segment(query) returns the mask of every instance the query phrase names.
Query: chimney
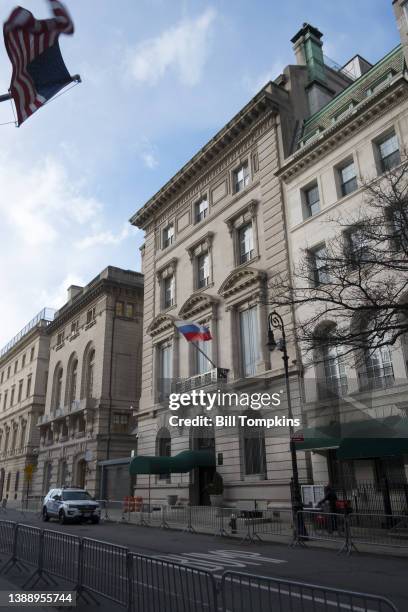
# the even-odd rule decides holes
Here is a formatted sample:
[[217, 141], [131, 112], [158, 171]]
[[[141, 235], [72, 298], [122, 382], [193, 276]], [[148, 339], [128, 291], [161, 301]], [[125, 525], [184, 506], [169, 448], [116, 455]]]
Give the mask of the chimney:
[[308, 23], [304, 23], [302, 27], [292, 39], [293, 47], [297, 63], [299, 65], [307, 66], [309, 74], [309, 81], [319, 80], [322, 83], [326, 83], [326, 75], [324, 65], [323, 52], [321, 39], [323, 35], [318, 29]]
[[393, 0], [393, 6], [398, 28], [400, 33], [401, 43], [404, 51], [405, 63], [408, 64], [408, 3], [404, 0]]
[[82, 293], [83, 287], [74, 285], [72, 285], [68, 288], [67, 292], [68, 296], [68, 301], [71, 301], [81, 293]]

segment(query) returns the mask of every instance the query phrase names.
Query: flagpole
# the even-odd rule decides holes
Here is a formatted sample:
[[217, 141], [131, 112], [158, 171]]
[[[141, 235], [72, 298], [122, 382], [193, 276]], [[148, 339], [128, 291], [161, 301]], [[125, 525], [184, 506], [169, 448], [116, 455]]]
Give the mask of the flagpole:
[[[197, 344], [195, 342], [191, 341], [190, 343], [203, 355], [212, 366], [213, 368], [218, 369], [218, 366], [207, 356], [205, 352], [201, 350]], [[179, 332], [178, 328], [173, 321], [173, 325], [176, 331]]]
[[195, 342], [191, 341], [191, 344], [206, 358], [213, 367], [213, 368], [218, 369], [217, 367], [212, 360], [208, 357], [204, 351], [199, 348], [199, 347]]
[[12, 99], [12, 95], [9, 93], [1, 95], [0, 96], [0, 103], [3, 102], [7, 101]]

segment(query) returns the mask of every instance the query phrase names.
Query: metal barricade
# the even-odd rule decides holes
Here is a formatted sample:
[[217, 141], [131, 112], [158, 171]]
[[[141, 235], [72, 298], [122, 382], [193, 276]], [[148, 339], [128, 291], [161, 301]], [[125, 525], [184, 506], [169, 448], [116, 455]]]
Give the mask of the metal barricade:
[[124, 606], [128, 606], [128, 585], [129, 581], [127, 557], [128, 549], [124, 547], [100, 541], [85, 538], [81, 540], [80, 563], [78, 583], [78, 592], [93, 593], [101, 595]]
[[339, 553], [344, 551], [349, 552], [349, 544], [347, 515], [343, 514], [328, 513], [317, 511], [298, 511], [296, 519], [296, 527], [293, 545], [301, 544], [307, 541], [315, 540], [335, 542], [339, 547]]
[[348, 515], [350, 548], [355, 548], [355, 544], [361, 544], [404, 548], [408, 548], [408, 515], [402, 515], [398, 516], [394, 515], [354, 514]]
[[162, 518], [162, 527], [184, 530], [190, 530], [189, 525], [191, 525], [191, 507], [187, 506], [166, 506], [163, 513]]
[[78, 579], [79, 566], [80, 538], [74, 535], [69, 535], [61, 532], [45, 530], [43, 534], [42, 569], [46, 573], [63, 579], [76, 584]]
[[325, 612], [398, 612], [396, 607], [387, 599], [383, 597], [362, 593], [347, 591], [311, 584], [282, 579], [258, 576], [242, 573], [228, 571], [223, 574], [221, 582], [222, 612], [248, 612], [248, 610], [270, 610], [274, 612]]
[[16, 548], [15, 555], [17, 560], [22, 563], [34, 566], [38, 566], [41, 547], [41, 540], [42, 530], [39, 528], [22, 524], [17, 524], [16, 529]]
[[174, 563], [137, 554], [130, 554], [131, 560], [131, 609], [138, 611], [149, 612], [186, 612], [192, 610], [196, 612], [216, 612], [218, 608], [217, 603], [217, 592], [215, 580], [211, 573], [206, 571], [187, 567]]
[[12, 555], [13, 553], [14, 534], [15, 528], [15, 523], [11, 521], [1, 520], [0, 523], [0, 552], [7, 555]]
[[291, 510], [283, 509], [264, 510], [259, 512], [258, 515], [247, 519], [248, 523], [250, 537], [251, 541], [258, 540], [262, 540], [262, 537], [275, 536], [273, 537], [282, 536], [289, 537], [293, 535], [293, 515]]

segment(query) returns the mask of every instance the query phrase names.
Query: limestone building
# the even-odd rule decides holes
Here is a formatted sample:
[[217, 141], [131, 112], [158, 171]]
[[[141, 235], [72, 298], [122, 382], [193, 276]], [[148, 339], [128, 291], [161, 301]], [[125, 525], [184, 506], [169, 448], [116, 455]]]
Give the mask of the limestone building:
[[103, 484], [100, 480], [98, 462], [128, 456], [135, 447], [135, 439], [133, 435], [133, 412], [137, 409], [140, 389], [141, 336], [142, 330], [143, 276], [139, 273], [108, 266], [85, 287], [71, 286], [68, 291], [68, 301], [56, 314], [47, 331], [50, 345], [48, 382], [44, 413], [38, 421], [39, 439], [38, 467], [35, 480], [35, 491], [37, 495], [45, 494], [51, 486], [72, 485], [86, 487], [91, 494], [99, 496], [103, 493]]
[[51, 309], [44, 309], [0, 351], [0, 500], [7, 499], [8, 505], [20, 505], [22, 501], [32, 494], [31, 476], [36, 468], [39, 448], [39, 433], [37, 427], [37, 421], [44, 411], [48, 371], [49, 339], [47, 331], [54, 314]]
[[[291, 270], [296, 269], [308, 254], [311, 287], [330, 282], [318, 262], [329, 241], [341, 238], [345, 249], [358, 249], [358, 226], [343, 227], [341, 231], [336, 219], [354, 220], [365, 207], [365, 185], [384, 182], [387, 171], [401, 167], [404, 154], [408, 149], [408, 94], [406, 45], [408, 29], [408, 15], [407, 2], [394, 2], [402, 43], [373, 65], [356, 55], [346, 68], [352, 68], [353, 82], [305, 121], [297, 139], [296, 151], [283, 162], [279, 175], [283, 182]], [[376, 511], [383, 512], [383, 498], [386, 512], [397, 512], [407, 506], [404, 490], [408, 473], [408, 458], [400, 444], [389, 445], [364, 438], [373, 422], [386, 422], [391, 427], [406, 415], [408, 345], [404, 336], [395, 345], [346, 359], [342, 359], [323, 337], [329, 337], [331, 326], [342, 323], [328, 316], [323, 327], [315, 332], [322, 338], [321, 349], [312, 357], [303, 355], [304, 375], [304, 408], [308, 421], [304, 442], [298, 444], [299, 450], [305, 451], [310, 460], [312, 481], [322, 483], [329, 481], [344, 486], [348, 499], [360, 500], [358, 509], [373, 510], [374, 496], [377, 501]], [[314, 315], [309, 304], [297, 307], [296, 321], [304, 321]], [[388, 483], [398, 483], [399, 490], [383, 493], [379, 485], [386, 479]], [[333, 424], [333, 405], [340, 416], [340, 436]], [[366, 487], [364, 495], [360, 495], [362, 487]], [[320, 438], [316, 431], [325, 432]], [[376, 485], [370, 488], [366, 483]]]
[[[266, 346], [270, 278], [276, 273], [286, 269], [288, 262], [280, 180], [276, 176], [283, 159], [289, 156], [304, 119], [353, 82], [347, 73], [327, 64], [323, 59], [321, 32], [305, 23], [293, 40], [296, 56], [302, 56], [302, 62], [286, 69], [274, 82], [270, 82], [150, 199], [131, 219], [132, 224], [145, 230], [145, 242], [141, 252], [145, 279], [142, 391], [137, 421], [138, 456], [175, 456], [180, 452], [207, 448], [214, 458], [213, 467], [193, 466], [188, 474], [152, 475], [152, 500], [164, 501], [171, 495], [194, 504], [208, 504], [206, 489], [216, 469], [223, 478], [225, 501], [247, 507], [286, 504], [289, 499], [289, 482], [292, 475], [287, 432], [269, 437], [261, 427], [250, 433], [245, 427], [223, 428], [170, 427], [167, 396], [170, 390], [217, 389], [227, 385], [229, 391], [252, 392], [262, 390], [276, 392], [282, 389], [283, 364], [279, 350], [271, 356]], [[174, 323], [176, 319], [191, 320], [209, 325], [213, 340], [199, 346], [206, 352], [213, 365], [175, 331]], [[294, 412], [299, 413], [300, 384], [295, 350], [290, 346], [290, 374]], [[139, 474], [136, 485], [137, 494], [147, 496], [147, 477]], [[282, 312], [287, 328], [292, 326], [290, 312]], [[306, 477], [306, 463], [300, 458], [301, 476]], [[283, 397], [282, 412], [288, 412]], [[265, 416], [268, 412], [261, 410], [256, 416]]]

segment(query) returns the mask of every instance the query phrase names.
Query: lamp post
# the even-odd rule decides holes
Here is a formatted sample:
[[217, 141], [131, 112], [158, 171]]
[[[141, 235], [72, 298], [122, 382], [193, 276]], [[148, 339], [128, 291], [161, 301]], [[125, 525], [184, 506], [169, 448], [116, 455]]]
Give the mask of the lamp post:
[[[294, 438], [293, 417], [290, 388], [289, 371], [289, 357], [287, 351], [287, 345], [285, 329], [282, 317], [275, 311], [268, 315], [268, 341], [267, 345], [270, 351], [277, 349], [281, 351], [284, 364], [285, 377], [289, 424], [290, 448], [292, 467], [292, 479], [293, 487], [291, 492], [292, 496], [292, 510], [296, 519], [297, 512], [303, 509], [303, 507], [300, 490], [296, 450]], [[273, 329], [278, 329], [281, 333], [281, 338], [276, 342]], [[304, 529], [302, 520], [302, 531]]]

